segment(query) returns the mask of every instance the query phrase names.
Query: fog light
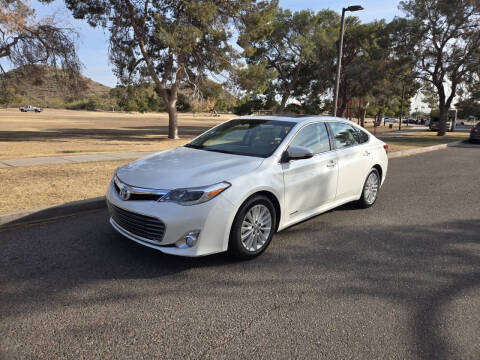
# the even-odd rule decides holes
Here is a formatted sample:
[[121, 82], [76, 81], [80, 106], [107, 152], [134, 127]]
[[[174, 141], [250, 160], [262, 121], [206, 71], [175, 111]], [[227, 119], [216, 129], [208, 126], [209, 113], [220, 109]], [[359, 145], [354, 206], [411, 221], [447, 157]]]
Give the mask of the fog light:
[[195, 230], [187, 233], [183, 236], [175, 243], [176, 247], [181, 248], [183, 248], [192, 247], [196, 245], [200, 232], [199, 230]]

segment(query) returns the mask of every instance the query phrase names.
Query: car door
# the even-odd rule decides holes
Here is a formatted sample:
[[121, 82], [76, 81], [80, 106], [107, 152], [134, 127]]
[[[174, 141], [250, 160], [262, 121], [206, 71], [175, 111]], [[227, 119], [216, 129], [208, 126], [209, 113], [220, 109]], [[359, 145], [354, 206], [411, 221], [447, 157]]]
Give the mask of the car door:
[[293, 218], [334, 200], [337, 186], [338, 171], [335, 151], [331, 147], [326, 126], [323, 122], [309, 124], [300, 129], [294, 137], [288, 147], [297, 146], [303, 146], [309, 148], [314, 153], [313, 157], [308, 159], [294, 160], [282, 164], [284, 180], [285, 203], [289, 219]]
[[329, 122], [332, 136], [334, 140], [338, 164], [338, 184], [336, 196], [336, 200], [340, 200], [350, 198], [359, 194], [363, 186], [366, 177], [371, 167], [372, 155], [372, 151], [369, 147], [369, 142], [362, 140], [361, 133], [352, 126], [346, 123], [340, 122]]

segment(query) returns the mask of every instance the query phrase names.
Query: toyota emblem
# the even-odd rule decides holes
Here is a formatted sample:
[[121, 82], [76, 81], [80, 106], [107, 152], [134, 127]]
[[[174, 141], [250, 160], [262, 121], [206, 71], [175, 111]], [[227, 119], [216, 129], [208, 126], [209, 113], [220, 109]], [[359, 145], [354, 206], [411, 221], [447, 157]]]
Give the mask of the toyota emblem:
[[131, 196], [131, 192], [128, 186], [125, 185], [121, 187], [120, 194], [119, 194], [121, 199], [125, 201], [129, 200]]

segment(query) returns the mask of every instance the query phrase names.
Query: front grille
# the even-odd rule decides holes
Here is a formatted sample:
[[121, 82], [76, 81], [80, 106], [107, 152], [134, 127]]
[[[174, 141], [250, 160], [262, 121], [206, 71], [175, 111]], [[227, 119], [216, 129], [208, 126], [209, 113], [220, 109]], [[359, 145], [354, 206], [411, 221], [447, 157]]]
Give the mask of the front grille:
[[165, 231], [165, 224], [161, 221], [155, 218], [131, 212], [118, 207], [112, 204], [108, 203], [110, 214], [116, 224], [128, 232], [135, 236], [140, 237], [148, 241], [159, 243], [162, 241]]
[[[136, 193], [132, 193], [129, 199], [130, 200], [138, 200], [153, 201], [157, 201], [165, 195], [152, 194], [148, 193], [142, 194]], [[118, 196], [120, 193], [120, 189], [117, 184], [118, 183], [114, 182], [114, 187]]]

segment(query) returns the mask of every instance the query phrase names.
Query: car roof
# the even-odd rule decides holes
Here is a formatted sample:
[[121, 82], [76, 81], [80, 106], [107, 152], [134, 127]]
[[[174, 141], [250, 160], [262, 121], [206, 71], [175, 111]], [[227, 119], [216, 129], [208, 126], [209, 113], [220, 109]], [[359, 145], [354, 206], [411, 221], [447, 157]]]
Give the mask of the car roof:
[[236, 119], [242, 119], [265, 120], [270, 120], [292, 122], [299, 123], [303, 123], [315, 121], [340, 121], [344, 122], [353, 123], [346, 119], [338, 117], [329, 116], [307, 115], [252, 115], [250, 116], [244, 116], [233, 118]]

